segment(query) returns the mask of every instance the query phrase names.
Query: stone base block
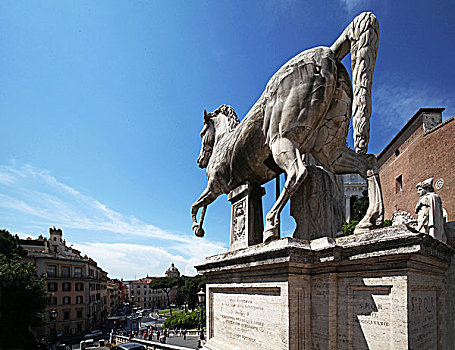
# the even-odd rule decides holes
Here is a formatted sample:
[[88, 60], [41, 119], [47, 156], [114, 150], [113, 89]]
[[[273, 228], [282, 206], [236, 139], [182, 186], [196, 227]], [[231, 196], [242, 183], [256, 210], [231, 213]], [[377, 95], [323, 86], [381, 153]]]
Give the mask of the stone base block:
[[210, 350], [283, 349], [352, 349], [356, 350], [367, 349], [393, 350], [400, 349], [453, 349], [453, 344], [448, 340], [451, 336], [446, 328], [446, 313], [454, 310], [446, 310], [446, 283], [445, 274], [450, 266], [453, 249], [427, 235], [412, 233], [403, 225], [335, 239], [325, 238], [309, 241], [286, 238], [210, 257], [196, 269], [207, 276], [207, 332], [208, 340], [205, 347]]

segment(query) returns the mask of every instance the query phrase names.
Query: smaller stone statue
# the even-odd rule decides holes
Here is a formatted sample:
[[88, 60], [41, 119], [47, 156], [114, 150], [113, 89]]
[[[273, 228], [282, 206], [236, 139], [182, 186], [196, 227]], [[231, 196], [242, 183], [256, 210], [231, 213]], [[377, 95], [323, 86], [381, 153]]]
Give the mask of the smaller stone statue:
[[433, 177], [421, 182], [416, 185], [417, 191], [420, 197], [419, 201], [417, 203], [415, 211], [418, 216], [417, 225], [417, 231], [428, 234], [435, 238], [444, 242], [447, 241], [444, 229], [445, 220], [443, 216], [442, 199], [434, 192], [433, 181]]

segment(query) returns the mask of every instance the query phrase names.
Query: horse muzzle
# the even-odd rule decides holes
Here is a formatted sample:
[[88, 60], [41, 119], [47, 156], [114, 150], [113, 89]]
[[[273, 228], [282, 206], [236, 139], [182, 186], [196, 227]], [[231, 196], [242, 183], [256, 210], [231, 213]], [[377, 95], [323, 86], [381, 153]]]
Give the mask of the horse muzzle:
[[204, 158], [200, 156], [199, 156], [197, 160], [197, 163], [200, 168], [205, 168], [206, 164], [204, 167]]

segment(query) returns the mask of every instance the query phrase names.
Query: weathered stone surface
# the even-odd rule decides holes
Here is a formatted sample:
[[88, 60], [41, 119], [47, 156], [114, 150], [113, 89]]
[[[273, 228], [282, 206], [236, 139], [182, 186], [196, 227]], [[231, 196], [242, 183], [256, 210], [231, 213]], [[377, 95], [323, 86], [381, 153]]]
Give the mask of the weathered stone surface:
[[[356, 227], [356, 232], [373, 229], [377, 221], [382, 221], [383, 209], [376, 156], [372, 154], [366, 154], [368, 148], [372, 82], [379, 40], [379, 22], [372, 13], [365, 12], [355, 17], [331, 47], [316, 47], [302, 52], [283, 65], [271, 78], [261, 96], [241, 122], [232, 107], [223, 104], [211, 113], [204, 112], [204, 125], [201, 132], [202, 144], [197, 164], [202, 168], [207, 168], [208, 185], [191, 209], [193, 228], [196, 235], [202, 237], [204, 233], [202, 225], [206, 207], [222, 194], [226, 194], [246, 182], [262, 184], [274, 179], [278, 168], [286, 174], [286, 183], [275, 203], [267, 214], [262, 242], [279, 239], [280, 214], [287, 202], [305, 180], [308, 174], [305, 154], [310, 154], [326, 169], [335, 174], [357, 173], [367, 180], [370, 204], [365, 216]], [[345, 145], [352, 113], [354, 134], [354, 151]], [[353, 84], [341, 60], [349, 53], [352, 59]], [[198, 223], [197, 214], [202, 207], [201, 217]], [[242, 209], [238, 208], [240, 217]]]
[[340, 232], [345, 219], [345, 204], [342, 178], [339, 178], [320, 167], [313, 165], [307, 166], [308, 174], [305, 180], [291, 198], [291, 216], [296, 220], [296, 228], [293, 235], [294, 238], [305, 239], [313, 239], [321, 237], [335, 237], [335, 233]]
[[417, 231], [428, 234], [437, 239], [446, 242], [447, 240], [444, 228], [445, 220], [443, 212], [442, 201], [440, 197], [434, 192], [433, 182], [433, 178], [430, 178], [417, 184], [417, 190], [420, 197], [415, 210], [418, 217]]
[[216, 350], [223, 349], [357, 349], [453, 349], [453, 331], [446, 328], [447, 313], [454, 314], [453, 300], [447, 300], [446, 291], [453, 290], [455, 280], [452, 263], [453, 249], [428, 235], [414, 232], [402, 225], [339, 238], [322, 238], [308, 242], [291, 238], [287, 238], [209, 257], [203, 265], [197, 266], [198, 271], [205, 274], [207, 278], [208, 349]]
[[392, 226], [408, 224], [407, 225], [418, 227], [417, 226], [417, 220], [409, 213], [405, 211], [395, 211], [392, 216], [391, 221], [392, 219]]
[[228, 200], [232, 203], [231, 210], [231, 219], [230, 250], [233, 250], [247, 247], [256, 244], [262, 243], [263, 220], [262, 201], [262, 197], [265, 193], [265, 189], [258, 185], [247, 183], [236, 188], [228, 194]]

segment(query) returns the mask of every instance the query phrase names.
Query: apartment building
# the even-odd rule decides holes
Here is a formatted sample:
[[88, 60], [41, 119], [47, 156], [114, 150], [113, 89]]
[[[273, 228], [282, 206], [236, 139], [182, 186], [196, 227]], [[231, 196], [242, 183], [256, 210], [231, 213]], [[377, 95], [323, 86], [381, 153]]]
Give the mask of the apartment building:
[[38, 275], [44, 277], [47, 290], [51, 295], [51, 304], [45, 311], [47, 325], [36, 330], [38, 337], [43, 337], [48, 340], [55, 340], [84, 334], [90, 330], [98, 328], [108, 315], [108, 294], [107, 287], [108, 281], [107, 272], [100, 268], [94, 260], [86, 256], [82, 256], [80, 252], [66, 245], [62, 230], [54, 227], [49, 229], [49, 240], [41, 236], [37, 239], [26, 239], [20, 240], [21, 247], [28, 252], [24, 260], [33, 264], [36, 268]]
[[[147, 276], [141, 279], [124, 282], [127, 288], [127, 296], [129, 301], [135, 305], [143, 309], [156, 308], [160, 308], [168, 305], [166, 294], [164, 291], [159, 289], [155, 290], [150, 287], [150, 283], [153, 279], [161, 277], [151, 277]], [[179, 277], [180, 273], [173, 263], [165, 272], [165, 277]], [[171, 304], [174, 300], [176, 295], [176, 288], [173, 288], [170, 293], [170, 298]]]

